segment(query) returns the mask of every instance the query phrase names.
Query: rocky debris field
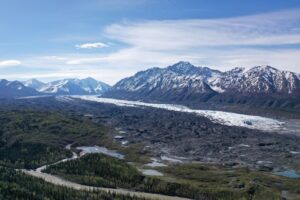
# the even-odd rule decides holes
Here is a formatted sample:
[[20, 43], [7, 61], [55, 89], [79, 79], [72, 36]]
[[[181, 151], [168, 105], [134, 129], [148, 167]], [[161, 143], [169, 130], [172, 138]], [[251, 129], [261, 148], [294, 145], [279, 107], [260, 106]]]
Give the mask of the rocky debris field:
[[152, 153], [154, 157], [159, 157], [165, 155], [171, 157], [180, 157], [187, 161], [194, 161], [208, 163], [216, 163], [234, 167], [244, 166], [269, 171], [279, 171], [290, 168], [300, 170], [300, 151], [300, 137], [289, 133], [281, 134], [273, 132], [266, 132], [239, 127], [216, 124], [204, 117], [198, 116], [191, 114], [152, 108], [121, 107], [113, 105], [79, 100], [75, 100], [64, 102], [55, 100], [55, 98], [30, 99], [31, 105], [26, 100], [18, 101], [19, 104], [27, 103], [27, 106], [34, 106], [40, 109], [46, 109], [51, 106], [51, 109], [62, 111], [74, 116], [92, 119], [95, 122], [117, 128], [111, 136], [122, 136], [122, 139], [115, 139], [119, 142], [122, 142], [127, 145], [135, 143], [143, 143], [145, 147], [144, 151]]

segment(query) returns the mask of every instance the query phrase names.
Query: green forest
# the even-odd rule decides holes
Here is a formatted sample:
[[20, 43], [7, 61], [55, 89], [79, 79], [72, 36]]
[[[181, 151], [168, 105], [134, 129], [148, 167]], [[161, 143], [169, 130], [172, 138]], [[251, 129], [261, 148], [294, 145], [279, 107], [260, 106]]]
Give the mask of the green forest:
[[88, 144], [98, 144], [103, 142], [103, 136], [107, 131], [105, 127], [98, 125], [87, 120], [80, 120], [54, 112], [43, 112], [28, 110], [15, 110], [11, 111], [0, 111], [0, 164], [11, 167], [32, 169], [49, 163], [53, 163], [64, 158], [72, 156], [71, 152], [65, 149], [65, 146], [70, 143], [81, 145]]
[[105, 192], [93, 191], [83, 191], [75, 190], [68, 188], [47, 183], [41, 179], [35, 178], [5, 167], [0, 167], [0, 199], [3, 200], [83, 200], [81, 199], [90, 200], [143, 200], [140, 198], [121, 195], [111, 194]]
[[86, 185], [102, 187], [125, 188], [140, 191], [164, 194], [174, 196], [180, 196], [184, 197], [195, 198], [200, 195], [194, 186], [187, 184], [166, 181], [164, 180], [152, 177], [146, 177], [139, 172], [136, 167], [126, 163], [122, 160], [120, 160], [100, 154], [88, 154], [79, 159], [61, 163], [49, 167], [44, 171], [47, 173], [58, 175], [72, 181]]

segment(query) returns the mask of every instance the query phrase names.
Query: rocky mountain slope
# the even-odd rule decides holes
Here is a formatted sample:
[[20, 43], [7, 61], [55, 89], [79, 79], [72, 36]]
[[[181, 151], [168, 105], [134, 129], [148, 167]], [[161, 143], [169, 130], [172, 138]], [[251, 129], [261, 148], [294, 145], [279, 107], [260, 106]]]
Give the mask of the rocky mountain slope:
[[108, 92], [104, 95], [120, 98], [140, 99], [159, 100], [183, 101], [192, 100], [204, 100], [218, 94], [209, 85], [207, 81], [208, 78], [218, 75], [220, 72], [215, 70], [211, 70], [208, 68], [199, 68], [185, 62], [181, 62], [167, 68], [153, 68], [140, 72], [133, 76], [120, 81]]
[[3, 79], [1, 80], [0, 81], [0, 98], [7, 98], [14, 97], [29, 96], [38, 95], [39, 93], [34, 89], [26, 86], [21, 83], [22, 82], [16, 81], [8, 81], [4, 79]]
[[[194, 104], [204, 102], [217, 103], [228, 102], [249, 104], [247, 103], [260, 104], [270, 106], [289, 106], [291, 102], [297, 106], [300, 102], [294, 103], [300, 96], [300, 75], [292, 72], [279, 70], [270, 66], [256, 66], [250, 69], [242, 68], [235, 68], [231, 70], [223, 72], [205, 67], [197, 67], [187, 62], [180, 62], [165, 68], [153, 68], [139, 72], [133, 76], [123, 79], [113, 86], [104, 96], [108, 97], [121, 98], [135, 100], [157, 101], [168, 102], [180, 102]], [[281, 99], [293, 99], [293, 101], [286, 101]]]
[[33, 88], [33, 89], [38, 90], [47, 85], [45, 84], [47, 83], [44, 83], [36, 79], [31, 79], [29, 80], [21, 82], [25, 85], [25, 86]]
[[209, 84], [213, 87], [218, 87], [224, 92], [234, 92], [241, 93], [246, 95], [261, 94], [269, 94], [267, 95], [275, 94], [298, 95], [300, 94], [300, 75], [292, 72], [286, 71], [281, 71], [275, 68], [268, 66], [257, 66], [247, 70], [244, 68], [236, 68], [232, 70], [222, 73], [221, 76], [215, 78], [211, 80]]

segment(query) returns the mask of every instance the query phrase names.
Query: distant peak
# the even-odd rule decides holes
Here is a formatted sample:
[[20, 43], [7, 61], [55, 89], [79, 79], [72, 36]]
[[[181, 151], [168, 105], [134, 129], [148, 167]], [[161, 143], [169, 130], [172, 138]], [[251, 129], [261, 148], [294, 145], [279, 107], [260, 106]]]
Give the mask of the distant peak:
[[174, 65], [179, 64], [190, 64], [191, 66], [191, 63], [187, 61], [180, 61]]
[[0, 81], [4, 83], [8, 82], [9, 81], [5, 79], [1, 79]]
[[91, 77], [87, 77], [81, 80], [90, 80], [95, 81], [97, 80]]
[[246, 68], [242, 67], [236, 67], [228, 71], [226, 71], [226, 73], [230, 72], [231, 73], [240, 73], [244, 72]]
[[184, 72], [185, 72], [191, 69], [191, 68], [195, 68], [196, 67], [189, 62], [181, 61], [177, 63], [168, 67], [168, 69], [170, 69], [179, 72], [177, 71]]
[[178, 61], [180, 62], [176, 63], [173, 65], [171, 66], [180, 66], [178, 67], [185, 66], [193, 66], [190, 62], [184, 61]]
[[252, 68], [266, 69], [267, 69], [274, 68], [268, 65], [259, 65]]
[[29, 80], [25, 82], [29, 82], [34, 83], [34, 82], [39, 83], [44, 83], [35, 78], [31, 78], [33, 79], [29, 79]]
[[279, 70], [271, 66], [267, 65], [261, 65], [253, 67], [248, 70], [249, 72], [258, 71], [270, 71], [275, 72], [279, 71]]

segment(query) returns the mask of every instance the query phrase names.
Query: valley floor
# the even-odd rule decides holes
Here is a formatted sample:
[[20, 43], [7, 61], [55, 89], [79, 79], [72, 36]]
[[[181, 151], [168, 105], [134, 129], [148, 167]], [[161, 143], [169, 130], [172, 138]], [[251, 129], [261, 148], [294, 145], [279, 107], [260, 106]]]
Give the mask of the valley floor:
[[[300, 199], [300, 179], [296, 177], [300, 170], [300, 138], [297, 132], [298, 124], [296, 120], [292, 120], [286, 132], [278, 132], [277, 126], [283, 126], [278, 120], [242, 115], [233, 115], [238, 118], [228, 118], [227, 122], [225, 117], [231, 115], [220, 112], [201, 112], [174, 105], [146, 105], [140, 102], [111, 102], [97, 101], [67, 97], [45, 97], [41, 98], [28, 98], [9, 101], [1, 100], [0, 113], [0, 165], [13, 169], [21, 169], [26, 174], [46, 181], [59, 187], [66, 186], [76, 190], [107, 192], [134, 198], [159, 199], [183, 199], [187, 198], [202, 199], [283, 199]], [[86, 155], [82, 153], [83, 147], [88, 151], [97, 151], [95, 155]], [[261, 129], [265, 120], [269, 121], [265, 126], [274, 126], [271, 130]], [[252, 128], [247, 128], [255, 123], [259, 125]], [[103, 169], [116, 169], [106, 171]]]

